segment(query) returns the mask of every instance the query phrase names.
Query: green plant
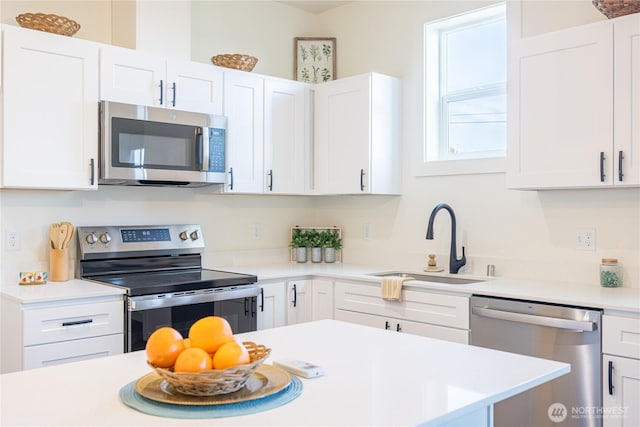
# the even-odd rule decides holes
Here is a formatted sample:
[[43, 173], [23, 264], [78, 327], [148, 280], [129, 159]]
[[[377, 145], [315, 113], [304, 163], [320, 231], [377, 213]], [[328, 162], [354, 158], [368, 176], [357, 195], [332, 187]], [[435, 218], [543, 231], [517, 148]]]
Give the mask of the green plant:
[[298, 229], [294, 229], [292, 233], [292, 238], [289, 246], [292, 248], [308, 247], [309, 245], [308, 236], [306, 231]]
[[321, 247], [322, 245], [322, 237], [321, 233], [314, 229], [311, 229], [306, 232], [308, 239], [308, 247]]
[[321, 235], [322, 247], [328, 248], [332, 248], [338, 250], [342, 248], [342, 240], [336, 230], [325, 230], [320, 233]]

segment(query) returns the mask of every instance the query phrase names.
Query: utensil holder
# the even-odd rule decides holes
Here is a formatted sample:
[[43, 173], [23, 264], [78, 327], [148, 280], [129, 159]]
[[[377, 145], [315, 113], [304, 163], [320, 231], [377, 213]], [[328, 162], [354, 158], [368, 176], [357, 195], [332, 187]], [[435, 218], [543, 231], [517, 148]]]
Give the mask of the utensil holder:
[[67, 247], [63, 249], [50, 249], [50, 263], [49, 280], [53, 281], [58, 282], [68, 281], [70, 279], [69, 270], [69, 252]]

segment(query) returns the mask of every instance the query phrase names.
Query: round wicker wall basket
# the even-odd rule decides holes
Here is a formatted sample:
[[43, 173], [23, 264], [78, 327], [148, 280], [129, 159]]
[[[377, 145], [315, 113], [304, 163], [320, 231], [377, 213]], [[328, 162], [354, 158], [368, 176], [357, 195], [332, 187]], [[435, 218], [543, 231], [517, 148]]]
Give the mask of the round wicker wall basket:
[[591, 0], [594, 6], [609, 19], [640, 12], [640, 0]]
[[21, 27], [53, 33], [68, 36], [72, 36], [82, 27], [75, 21], [66, 17], [53, 14], [35, 13], [25, 13], [17, 16], [16, 20]]
[[249, 55], [239, 54], [222, 54], [211, 57], [211, 60], [214, 65], [229, 68], [236, 69], [244, 71], [252, 71], [256, 64], [258, 60], [257, 58]]

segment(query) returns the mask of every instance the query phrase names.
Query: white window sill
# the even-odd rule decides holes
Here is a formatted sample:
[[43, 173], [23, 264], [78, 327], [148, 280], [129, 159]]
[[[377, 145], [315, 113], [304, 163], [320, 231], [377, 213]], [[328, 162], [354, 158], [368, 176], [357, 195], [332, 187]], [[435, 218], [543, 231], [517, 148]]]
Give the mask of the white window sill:
[[496, 158], [473, 159], [457, 160], [434, 161], [424, 162], [416, 162], [413, 175], [416, 176], [432, 176], [455, 175], [476, 174], [499, 173], [504, 173], [506, 168], [506, 157], [498, 157]]

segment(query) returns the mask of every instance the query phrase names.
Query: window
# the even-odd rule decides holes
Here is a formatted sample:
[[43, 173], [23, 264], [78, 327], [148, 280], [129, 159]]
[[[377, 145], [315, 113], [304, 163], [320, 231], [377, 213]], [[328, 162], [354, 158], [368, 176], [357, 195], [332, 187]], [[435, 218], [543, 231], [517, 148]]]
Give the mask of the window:
[[[503, 165], [506, 148], [506, 22], [505, 4], [500, 4], [431, 23], [425, 24], [425, 121], [423, 151], [423, 162], [438, 174], [445, 173], [494, 172], [505, 169]], [[485, 159], [484, 168], [470, 167], [476, 159]], [[445, 164], [432, 167], [436, 162]]]

